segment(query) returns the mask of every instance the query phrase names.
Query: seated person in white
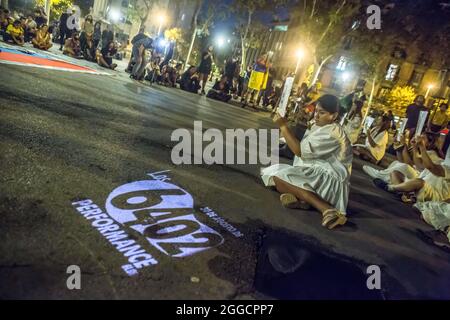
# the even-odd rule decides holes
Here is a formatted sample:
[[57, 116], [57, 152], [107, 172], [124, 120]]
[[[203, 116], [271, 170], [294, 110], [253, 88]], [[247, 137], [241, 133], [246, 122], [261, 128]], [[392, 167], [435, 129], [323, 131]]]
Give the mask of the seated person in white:
[[286, 120], [277, 114], [273, 120], [280, 128], [281, 133], [284, 137], [288, 146], [296, 156], [292, 165], [278, 164], [261, 170], [262, 180], [266, 186], [274, 186], [281, 195], [280, 200], [285, 207], [305, 209], [312, 206], [323, 214], [322, 225], [330, 230], [347, 222], [346, 214], [350, 185], [350, 179], [352, 163], [352, 152], [350, 143], [342, 128], [337, 122], [339, 110], [339, 101], [335, 96], [327, 95], [318, 98], [314, 117], [315, 123], [305, 134], [302, 141], [298, 140], [289, 128]]
[[[414, 142], [411, 144], [412, 158], [408, 149], [410, 149], [406, 143], [404, 134], [400, 139], [400, 143], [403, 147], [396, 150], [397, 160], [391, 163], [388, 168], [382, 170], [378, 170], [370, 166], [366, 165], [363, 166], [363, 171], [374, 179], [380, 179], [389, 184], [397, 184], [417, 178], [424, 167], [420, 152]], [[426, 139], [426, 146], [428, 155], [434, 164], [439, 164], [444, 160], [439, 156], [437, 147], [435, 143], [436, 139], [433, 135], [427, 136]]]
[[378, 181], [377, 186], [389, 192], [399, 193], [414, 192], [418, 202], [431, 201], [446, 202], [450, 197], [450, 147], [448, 150], [444, 161], [440, 164], [435, 164], [427, 153], [426, 144], [426, 137], [423, 135], [416, 138], [415, 142], [422, 158], [424, 169], [420, 174], [418, 178], [407, 181], [397, 184], [389, 184]]
[[362, 158], [362, 159], [376, 163], [380, 162], [383, 157], [384, 157], [389, 138], [388, 131], [391, 126], [391, 120], [386, 116], [382, 116], [378, 121], [374, 128], [367, 130], [367, 136], [365, 145], [354, 145], [354, 154]]

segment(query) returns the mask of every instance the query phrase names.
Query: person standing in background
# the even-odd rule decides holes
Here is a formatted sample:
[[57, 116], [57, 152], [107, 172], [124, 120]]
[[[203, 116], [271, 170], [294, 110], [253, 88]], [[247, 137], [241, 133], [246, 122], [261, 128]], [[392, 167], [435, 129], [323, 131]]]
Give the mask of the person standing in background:
[[206, 93], [205, 90], [206, 83], [208, 80], [209, 74], [210, 74], [212, 70], [213, 56], [213, 47], [211, 44], [204, 53], [203, 51], [201, 63], [198, 68], [198, 70], [200, 74], [201, 88], [201, 93], [199, 94], [203, 95]]

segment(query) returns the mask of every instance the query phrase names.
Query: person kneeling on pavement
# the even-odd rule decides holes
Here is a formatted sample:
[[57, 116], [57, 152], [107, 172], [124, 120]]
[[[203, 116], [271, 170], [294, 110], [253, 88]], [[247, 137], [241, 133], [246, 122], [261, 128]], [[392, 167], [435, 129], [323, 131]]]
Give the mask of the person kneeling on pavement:
[[180, 83], [180, 89], [190, 92], [194, 93], [198, 93], [198, 91], [200, 88], [199, 79], [199, 75], [195, 66], [191, 66], [189, 69], [184, 72], [181, 78]]
[[433, 162], [427, 151], [427, 141], [425, 136], [422, 135], [414, 139], [422, 159], [424, 169], [417, 178], [400, 183], [387, 183], [381, 180], [375, 180], [374, 183], [383, 190], [397, 194], [410, 193], [414, 192], [417, 202], [433, 201], [444, 202], [450, 200], [450, 149], [447, 150], [445, 160], [439, 164]]
[[113, 63], [113, 58], [117, 51], [114, 41], [110, 41], [106, 46], [102, 48], [101, 53], [98, 57], [98, 63], [100, 66], [114, 70], [117, 66], [117, 64]]
[[318, 210], [322, 215], [322, 226], [331, 229], [346, 223], [346, 212], [350, 187], [350, 179], [353, 156], [350, 142], [338, 121], [340, 106], [338, 98], [332, 95], [324, 95], [318, 99], [314, 118], [315, 124], [307, 130], [302, 140], [298, 140], [288, 126], [287, 120], [277, 113], [273, 120], [280, 128], [281, 134], [285, 139], [288, 146], [295, 154], [293, 165], [281, 164], [276, 164], [261, 170], [261, 176], [265, 186], [274, 187], [281, 194], [280, 201], [284, 207], [298, 209], [307, 209], [311, 206]]
[[225, 102], [228, 102], [232, 97], [230, 93], [230, 90], [226, 76], [224, 76], [219, 80], [221, 81], [216, 81], [216, 82], [212, 89], [209, 90], [207, 96], [209, 98]]

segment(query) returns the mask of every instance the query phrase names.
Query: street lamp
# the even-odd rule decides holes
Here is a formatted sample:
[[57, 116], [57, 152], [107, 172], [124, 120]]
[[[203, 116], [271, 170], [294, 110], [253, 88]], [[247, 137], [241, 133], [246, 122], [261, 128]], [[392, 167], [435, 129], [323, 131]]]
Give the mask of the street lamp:
[[344, 72], [342, 75], [342, 80], [345, 82], [349, 80], [351, 76], [352, 75], [348, 72]]
[[426, 95], [425, 93], [425, 98], [426, 100], [428, 96], [432, 88], [433, 90], [434, 86], [433, 84], [429, 84], [427, 88]]
[[302, 49], [298, 49], [296, 52], [297, 62], [295, 70], [295, 73], [294, 74], [296, 75], [298, 71], [301, 60], [304, 56], [304, 51]]
[[225, 43], [225, 39], [221, 36], [219, 36], [216, 40], [216, 42], [219, 48], [223, 46]]

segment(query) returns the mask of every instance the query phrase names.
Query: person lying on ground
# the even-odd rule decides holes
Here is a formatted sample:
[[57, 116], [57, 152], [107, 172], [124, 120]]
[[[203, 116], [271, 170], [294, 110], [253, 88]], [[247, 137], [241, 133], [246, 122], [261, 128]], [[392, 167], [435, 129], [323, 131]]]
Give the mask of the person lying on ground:
[[[393, 184], [398, 184], [418, 178], [420, 174], [424, 169], [422, 157], [416, 143], [411, 140], [411, 153], [409, 147], [405, 141], [405, 135], [402, 135], [400, 139], [400, 144], [404, 146], [396, 150], [397, 160], [393, 162], [385, 170], [378, 170], [370, 166], [366, 165], [363, 166], [363, 171], [374, 179], [374, 184], [378, 184], [381, 179], [384, 183]], [[436, 140], [433, 134], [428, 134], [426, 137], [425, 145], [426, 144], [427, 153], [431, 160], [436, 164], [442, 163], [443, 159], [437, 151], [435, 142]], [[403, 201], [408, 202], [408, 194], [399, 193], [398, 195], [402, 197]]]
[[350, 187], [350, 178], [353, 158], [351, 144], [341, 126], [337, 123], [340, 105], [338, 98], [332, 95], [324, 95], [318, 99], [314, 118], [315, 124], [307, 131], [300, 142], [288, 126], [287, 120], [276, 114], [273, 120], [280, 128], [281, 133], [289, 147], [295, 154], [293, 165], [277, 164], [261, 170], [261, 174], [264, 185], [269, 186], [274, 186], [281, 195], [280, 200], [284, 207], [306, 209], [312, 206], [322, 214], [322, 226], [332, 229], [347, 222], [346, 212]]
[[230, 93], [230, 90], [226, 76], [223, 76], [220, 81], [216, 81], [215, 86], [214, 84], [213, 88], [208, 91], [207, 97], [212, 99], [224, 102], [228, 102], [232, 97]]
[[423, 220], [428, 224], [432, 226], [435, 230], [428, 232], [424, 231], [423, 234], [426, 238], [430, 242], [435, 245], [448, 251], [450, 251], [450, 199], [445, 202], [436, 202], [432, 201], [426, 202], [417, 202], [414, 206], [420, 213]]
[[369, 161], [373, 163], [379, 163], [385, 155], [389, 137], [388, 132], [391, 125], [389, 118], [385, 116], [383, 116], [377, 119], [379, 119], [378, 123], [371, 129], [367, 130], [367, 136], [366, 141], [364, 145], [354, 145], [354, 155], [358, 156], [364, 160]]
[[434, 163], [428, 154], [426, 146], [427, 142], [426, 136], [422, 135], [415, 139], [415, 144], [421, 156], [421, 162], [424, 168], [418, 178], [406, 181], [402, 183], [387, 183], [381, 180], [374, 181], [377, 187], [389, 192], [396, 193], [408, 193], [413, 192], [417, 201], [419, 202], [430, 201], [435, 201], [444, 202], [450, 199], [450, 149], [448, 150], [444, 161], [439, 164]]
[[76, 30], [74, 33], [73, 31], [72, 37], [66, 40], [64, 45], [63, 54], [79, 59], [82, 58], [82, 54], [80, 45], [79, 34]]
[[24, 31], [21, 26], [21, 22], [19, 20], [15, 20], [12, 24], [9, 24], [4, 35], [4, 40], [7, 42], [22, 46], [24, 45]]
[[33, 46], [41, 50], [47, 50], [52, 47], [52, 43], [50, 38], [50, 34], [48, 31], [48, 25], [44, 24], [39, 29], [36, 34], [32, 41]]
[[117, 64], [113, 63], [113, 58], [117, 51], [115, 47], [115, 45], [114, 41], [110, 41], [106, 46], [102, 48], [100, 53], [101, 53], [98, 58], [98, 63], [100, 66], [114, 70], [117, 66]]

